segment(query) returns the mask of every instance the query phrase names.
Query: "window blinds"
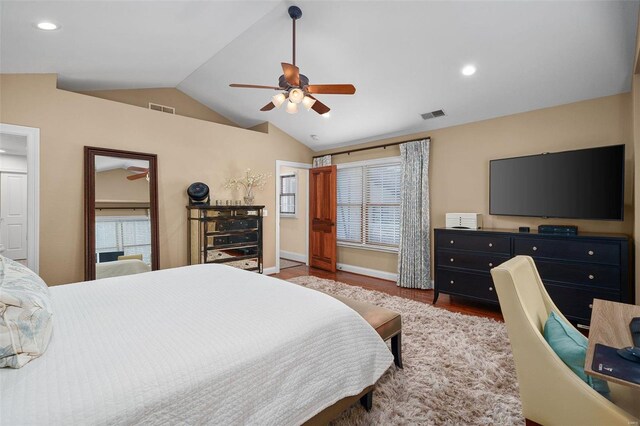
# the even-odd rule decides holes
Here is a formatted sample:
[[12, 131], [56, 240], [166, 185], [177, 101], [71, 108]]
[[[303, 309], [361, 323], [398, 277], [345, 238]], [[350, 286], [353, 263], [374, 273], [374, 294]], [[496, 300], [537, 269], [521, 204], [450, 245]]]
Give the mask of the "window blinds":
[[362, 224], [363, 180], [363, 167], [353, 167], [353, 168], [338, 169], [337, 180], [337, 240], [342, 241], [353, 242], [358, 243], [362, 242]]
[[113, 217], [103, 216], [96, 219], [96, 253], [118, 251], [124, 251], [125, 255], [138, 254], [142, 254], [144, 263], [151, 264], [151, 229], [149, 217]]
[[290, 175], [282, 175], [281, 178], [280, 203], [280, 213], [285, 214], [295, 214], [296, 212], [295, 207], [296, 203], [297, 181], [295, 173]]
[[365, 219], [366, 225], [365, 244], [371, 244], [397, 246], [399, 242], [400, 226], [400, 164], [373, 166], [366, 167], [365, 198]]
[[337, 182], [337, 237], [339, 241], [373, 247], [397, 247], [399, 242], [400, 224], [400, 194], [401, 168], [399, 162], [392, 163], [342, 168], [338, 170]]

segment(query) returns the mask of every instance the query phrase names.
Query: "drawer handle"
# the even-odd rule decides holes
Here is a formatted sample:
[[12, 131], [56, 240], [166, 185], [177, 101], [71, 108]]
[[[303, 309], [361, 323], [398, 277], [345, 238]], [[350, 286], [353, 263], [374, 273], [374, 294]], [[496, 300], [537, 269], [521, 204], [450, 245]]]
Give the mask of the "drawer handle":
[[454, 245], [452, 244], [454, 244], [454, 240], [450, 240], [450, 244]]
[[489, 291], [493, 291], [493, 287], [489, 287]]
[[489, 247], [493, 247], [493, 244], [491, 243], [488, 244]]
[[588, 305], [589, 309], [592, 309], [594, 307], [592, 306], [594, 305], [590, 304]]
[[535, 246], [533, 246], [532, 249], [533, 251], [537, 251], [537, 247]]
[[591, 274], [587, 277], [591, 280], [593, 280], [595, 278], [594, 275]]
[[493, 267], [493, 263], [490, 262], [489, 265], [489, 267]]
[[594, 251], [590, 250], [588, 251], [588, 255], [593, 256], [594, 255]]
[[454, 258], [450, 258], [450, 262], [454, 262]]
[[454, 280], [452, 280], [451, 279], [450, 284], [454, 284]]

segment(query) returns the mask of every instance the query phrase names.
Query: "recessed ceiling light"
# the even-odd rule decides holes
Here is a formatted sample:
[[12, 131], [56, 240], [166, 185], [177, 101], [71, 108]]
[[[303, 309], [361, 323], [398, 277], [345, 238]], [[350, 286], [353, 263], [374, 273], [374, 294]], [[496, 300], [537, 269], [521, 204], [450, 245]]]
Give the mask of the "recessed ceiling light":
[[5, 153], [6, 151], [2, 149], [0, 149], [0, 153]]
[[40, 30], [49, 31], [57, 30], [59, 28], [57, 24], [50, 22], [45, 21], [37, 23], [37, 26]]
[[476, 71], [476, 67], [473, 65], [467, 65], [462, 68], [462, 74], [466, 76], [470, 76], [473, 75]]
[[325, 118], [330, 118], [330, 113], [328, 112], [321, 115], [321, 116]]

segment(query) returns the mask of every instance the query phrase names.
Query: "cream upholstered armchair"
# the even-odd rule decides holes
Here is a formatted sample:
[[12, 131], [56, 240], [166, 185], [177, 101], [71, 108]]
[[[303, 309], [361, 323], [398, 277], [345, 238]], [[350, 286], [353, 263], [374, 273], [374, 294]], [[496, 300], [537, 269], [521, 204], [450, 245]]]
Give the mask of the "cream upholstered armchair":
[[547, 343], [543, 335], [544, 324], [552, 311], [565, 319], [552, 301], [543, 285], [532, 258], [525, 256], [518, 256], [491, 270], [492, 275], [506, 325], [514, 357], [525, 419], [547, 426], [558, 425], [638, 425], [640, 414], [640, 393], [632, 388], [609, 382], [611, 401], [597, 392], [570, 370]]

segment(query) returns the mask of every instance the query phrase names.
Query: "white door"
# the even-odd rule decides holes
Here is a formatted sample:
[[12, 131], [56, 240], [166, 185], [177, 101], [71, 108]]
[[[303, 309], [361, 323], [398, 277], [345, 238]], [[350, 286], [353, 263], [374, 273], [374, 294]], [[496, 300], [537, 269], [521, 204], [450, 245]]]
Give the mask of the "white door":
[[2, 254], [7, 257], [14, 260], [21, 260], [27, 258], [27, 174], [7, 173], [0, 173], [0, 241], [6, 250]]

